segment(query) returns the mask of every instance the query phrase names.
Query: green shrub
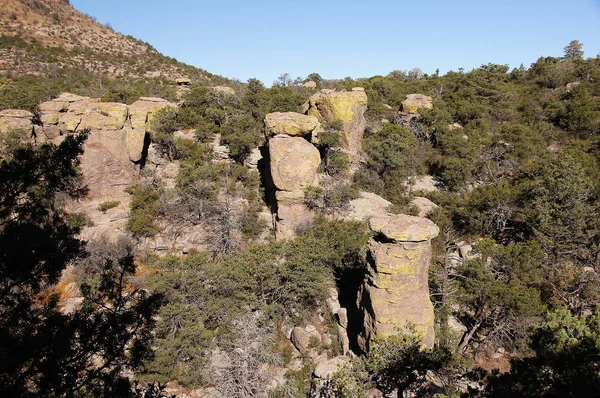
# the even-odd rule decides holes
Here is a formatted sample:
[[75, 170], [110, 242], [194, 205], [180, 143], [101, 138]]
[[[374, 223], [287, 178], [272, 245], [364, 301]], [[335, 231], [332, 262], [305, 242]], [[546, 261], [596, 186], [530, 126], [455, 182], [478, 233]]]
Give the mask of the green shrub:
[[159, 230], [155, 223], [160, 196], [160, 191], [153, 187], [131, 186], [126, 191], [134, 196], [130, 205], [130, 212], [127, 227], [134, 237], [142, 237], [155, 235]]
[[107, 210], [117, 207], [120, 203], [120, 201], [107, 201], [102, 203], [98, 206], [98, 210], [102, 212], [102, 213], [106, 213]]

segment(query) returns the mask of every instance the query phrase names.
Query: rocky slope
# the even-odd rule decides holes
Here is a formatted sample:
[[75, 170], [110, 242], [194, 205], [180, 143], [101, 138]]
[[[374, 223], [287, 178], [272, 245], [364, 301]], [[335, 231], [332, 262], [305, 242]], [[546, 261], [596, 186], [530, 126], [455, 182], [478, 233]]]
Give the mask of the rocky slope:
[[0, 74], [32, 74], [41, 75], [67, 67], [82, 68], [89, 72], [110, 77], [137, 78], [164, 78], [171, 81], [184, 77], [197, 81], [225, 82], [225, 79], [197, 68], [186, 65], [159, 53], [149, 44], [114, 31], [110, 26], [105, 26], [97, 22], [93, 16], [86, 15], [74, 9], [67, 0], [5, 0], [0, 11]]

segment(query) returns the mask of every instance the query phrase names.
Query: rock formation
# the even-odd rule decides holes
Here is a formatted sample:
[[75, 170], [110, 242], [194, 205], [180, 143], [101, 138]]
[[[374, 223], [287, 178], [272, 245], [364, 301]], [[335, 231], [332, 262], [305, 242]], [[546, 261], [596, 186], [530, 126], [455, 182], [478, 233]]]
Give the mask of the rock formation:
[[410, 114], [417, 114], [418, 109], [422, 108], [429, 109], [433, 109], [432, 97], [421, 94], [409, 94], [403, 102], [402, 100], [402, 108], [403, 112]]
[[343, 149], [347, 152], [354, 167], [357, 167], [362, 147], [362, 141], [366, 124], [365, 115], [367, 107], [367, 96], [362, 88], [357, 87], [350, 92], [325, 89], [310, 97], [309, 101], [304, 106], [305, 113], [311, 116], [315, 116], [321, 123], [327, 123], [342, 122], [341, 136], [342, 136]]
[[313, 116], [309, 116], [293, 112], [276, 112], [267, 114], [265, 118], [265, 126], [267, 136], [274, 136], [280, 134], [284, 134], [290, 136], [308, 136], [320, 126], [320, 124], [317, 118]]
[[[74, 212], [85, 212], [94, 222], [94, 227], [86, 228], [82, 235], [84, 239], [103, 234], [115, 236], [124, 230], [129, 210], [131, 196], [123, 191], [126, 187], [140, 181], [140, 167], [148, 150], [147, 132], [151, 129], [152, 119], [159, 109], [173, 105], [166, 101], [158, 98], [142, 98], [129, 106], [119, 103], [106, 103], [96, 99], [65, 93], [54, 99], [40, 104], [39, 120], [35, 120], [34, 115], [26, 111], [3, 110], [0, 114], [0, 133], [12, 130], [21, 130], [29, 134], [34, 142], [59, 144], [66, 136], [86, 130], [91, 131], [84, 145], [84, 153], [79, 160], [84, 182], [88, 189], [88, 194], [84, 199], [67, 204], [68, 210]], [[107, 212], [100, 212], [97, 205], [106, 201], [117, 201], [119, 205]]]
[[434, 343], [434, 313], [428, 290], [428, 270], [432, 254], [430, 240], [439, 234], [439, 228], [428, 219], [404, 215], [385, 213], [371, 218], [369, 222], [370, 228], [379, 235], [370, 240], [370, 258], [367, 278], [359, 292], [357, 305], [364, 315], [364, 328], [359, 336], [359, 344], [363, 350], [367, 350], [371, 339], [375, 335], [384, 337], [392, 335], [407, 327], [413, 327], [420, 336], [425, 347], [432, 347]]
[[139, 169], [134, 163], [141, 161], [147, 145], [146, 133], [150, 131], [153, 118], [160, 109], [173, 105], [164, 99], [143, 97], [129, 106], [119, 103], [106, 103], [96, 99], [64, 93], [57, 98], [40, 104], [41, 127], [36, 126], [36, 137], [39, 141], [60, 142], [66, 135], [89, 129], [91, 133], [84, 145], [84, 153], [81, 158], [81, 166], [84, 178], [89, 190], [89, 198], [95, 200], [127, 200], [128, 195], [123, 193], [123, 189], [137, 181]]
[[275, 191], [277, 228], [276, 233], [277, 239], [285, 239], [295, 237], [297, 228], [310, 221], [315, 217], [312, 212], [307, 209], [303, 202], [305, 188], [318, 184], [317, 171], [320, 164], [320, 154], [316, 147], [301, 137], [295, 137], [279, 134], [269, 140], [268, 146], [269, 150], [269, 172]]
[[26, 133], [31, 133], [33, 130], [33, 125], [32, 121], [33, 115], [31, 112], [23, 110], [6, 109], [1, 111], [0, 112], [0, 133], [6, 133], [12, 130], [17, 130], [22, 131]]

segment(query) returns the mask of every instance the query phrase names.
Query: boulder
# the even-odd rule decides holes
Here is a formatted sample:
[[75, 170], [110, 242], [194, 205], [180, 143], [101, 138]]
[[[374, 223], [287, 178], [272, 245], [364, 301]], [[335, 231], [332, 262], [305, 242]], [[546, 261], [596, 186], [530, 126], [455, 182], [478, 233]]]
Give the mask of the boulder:
[[358, 294], [358, 306], [364, 313], [364, 327], [359, 337], [359, 343], [363, 350], [368, 350], [369, 342], [374, 335], [386, 337], [408, 327], [414, 327], [415, 332], [420, 336], [425, 347], [432, 347], [434, 342], [434, 310], [429, 297], [428, 280], [428, 272], [432, 254], [430, 239], [434, 238], [440, 231], [434, 223], [427, 219], [399, 214], [382, 214], [372, 218], [369, 223], [372, 230], [380, 234], [380, 240], [376, 237], [371, 240], [369, 246], [369, 260], [368, 275]]
[[383, 235], [388, 240], [395, 242], [427, 242], [439, 234], [439, 229], [432, 221], [425, 218], [400, 214], [388, 214], [376, 215], [369, 220], [369, 225], [372, 230]]
[[433, 108], [432, 97], [421, 94], [409, 94], [403, 102], [402, 100], [402, 109], [405, 113], [412, 114], [417, 114], [419, 108], [431, 109]]
[[432, 211], [439, 207], [429, 199], [422, 197], [414, 197], [410, 203], [411, 205], [416, 207], [420, 210], [418, 216], [420, 217], [424, 217], [426, 216]]
[[312, 341], [317, 341], [320, 343], [321, 339], [319, 333], [314, 326], [310, 325], [306, 327], [296, 327], [292, 330], [291, 337], [291, 341], [296, 348], [301, 352], [305, 352], [309, 347]]
[[322, 90], [318, 93], [312, 96], [304, 107], [308, 115], [317, 117], [321, 123], [342, 122], [341, 134], [343, 147], [350, 157], [353, 164], [357, 165], [360, 157], [360, 153], [362, 149], [362, 143], [366, 122], [364, 114], [366, 112], [368, 100], [364, 90], [357, 89], [350, 92], [344, 91]]
[[304, 136], [311, 133], [319, 126], [319, 122], [317, 118], [313, 116], [309, 116], [293, 112], [275, 112], [266, 115], [265, 120], [266, 134], [269, 136], [274, 136], [280, 134], [284, 134], [290, 136]]
[[322, 379], [328, 379], [349, 361], [349, 358], [344, 356], [339, 356], [324, 361], [317, 364], [312, 374], [317, 378]]
[[433, 176], [429, 175], [424, 175], [420, 176], [412, 176], [409, 180], [405, 182], [405, 186], [409, 187], [412, 192], [418, 192], [420, 191], [425, 193], [438, 191], [437, 182]]
[[378, 214], [382, 214], [387, 212], [388, 207], [392, 205], [392, 203], [373, 193], [360, 191], [360, 197], [349, 202], [349, 209], [345, 218], [350, 220], [365, 221]]
[[317, 87], [317, 83], [314, 81], [311, 80], [304, 83], [303, 86], [309, 88], [315, 88]]
[[277, 136], [269, 141], [270, 167], [271, 176], [276, 189], [282, 191], [303, 191], [305, 188], [314, 184], [317, 176], [317, 169], [320, 163], [320, 154], [317, 148], [301, 137], [287, 137]]

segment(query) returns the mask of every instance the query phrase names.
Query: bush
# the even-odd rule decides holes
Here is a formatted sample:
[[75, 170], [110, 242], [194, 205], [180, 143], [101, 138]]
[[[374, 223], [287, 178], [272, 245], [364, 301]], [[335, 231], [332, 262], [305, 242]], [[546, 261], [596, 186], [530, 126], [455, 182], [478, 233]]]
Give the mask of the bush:
[[130, 212], [127, 227], [134, 237], [143, 237], [155, 235], [159, 230], [155, 223], [157, 215], [157, 207], [159, 203], [160, 193], [158, 189], [151, 187], [136, 186], [128, 187], [127, 192], [134, 196], [130, 205]]
[[117, 207], [120, 203], [120, 201], [107, 201], [102, 203], [98, 206], [98, 210], [102, 212], [102, 213], [106, 213], [107, 210]]

